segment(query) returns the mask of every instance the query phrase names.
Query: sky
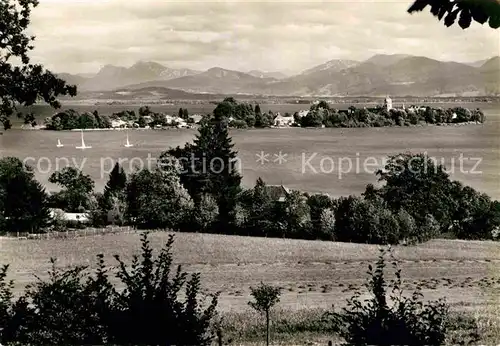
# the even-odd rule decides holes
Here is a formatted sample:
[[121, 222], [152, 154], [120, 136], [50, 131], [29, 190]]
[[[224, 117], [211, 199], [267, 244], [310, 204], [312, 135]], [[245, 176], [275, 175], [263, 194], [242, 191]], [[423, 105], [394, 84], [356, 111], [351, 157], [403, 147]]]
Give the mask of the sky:
[[462, 30], [458, 25], [448, 28], [431, 15], [428, 9], [413, 15], [406, 13], [413, 0], [385, 1], [378, 0], [322, 1], [310, 0], [306, 2], [286, 1], [230, 1], [108, 0], [40, 0], [39, 6], [33, 10], [30, 32], [36, 36], [35, 48], [31, 54], [32, 62], [41, 63], [54, 72], [83, 73], [94, 73], [107, 64], [130, 66], [138, 61], [154, 61], [172, 68], [187, 68], [202, 70], [215, 67], [244, 71], [252, 70], [298, 72], [333, 59], [364, 60], [376, 54], [411, 54], [447, 61], [469, 62], [486, 59], [499, 54], [500, 44], [500, 31], [472, 22], [470, 29]]

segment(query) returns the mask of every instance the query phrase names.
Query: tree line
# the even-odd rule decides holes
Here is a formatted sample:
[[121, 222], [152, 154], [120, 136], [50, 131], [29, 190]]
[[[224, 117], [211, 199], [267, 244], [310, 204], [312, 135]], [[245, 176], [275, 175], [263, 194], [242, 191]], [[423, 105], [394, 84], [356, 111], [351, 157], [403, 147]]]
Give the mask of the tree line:
[[406, 126], [417, 125], [422, 123], [431, 124], [443, 124], [472, 122], [483, 123], [485, 120], [485, 114], [479, 109], [472, 110], [461, 107], [447, 108], [417, 107], [413, 106], [407, 109], [399, 108], [387, 109], [381, 106], [370, 108], [357, 108], [351, 105], [347, 111], [340, 111], [331, 107], [326, 101], [320, 101], [317, 105], [312, 105], [306, 116], [298, 118], [298, 114], [294, 114], [295, 122], [303, 127], [374, 127], [397, 126]]
[[[500, 202], [491, 200], [489, 196], [450, 178], [443, 165], [439, 165], [424, 154], [403, 153], [389, 157], [384, 168], [375, 173], [382, 187], [376, 188], [369, 183], [362, 195], [336, 198], [321, 194], [312, 194], [288, 190], [279, 186], [269, 186], [260, 178], [252, 189], [244, 189], [241, 185], [241, 177], [234, 163], [237, 155], [228, 132], [227, 118], [217, 113], [202, 120], [196, 139], [182, 147], [171, 148], [162, 153], [155, 167], [126, 174], [120, 165], [116, 164], [102, 193], [94, 192], [95, 182], [87, 175], [73, 167], [67, 167], [52, 174], [48, 181], [61, 186], [60, 191], [48, 195], [40, 183], [35, 180], [33, 170], [18, 159], [9, 157], [0, 160], [0, 232], [41, 232], [73, 226], [85, 227], [77, 221], [70, 225], [60, 217], [50, 218], [50, 207], [70, 212], [86, 213], [94, 226], [104, 226], [108, 224], [129, 225], [142, 229], [169, 229], [177, 231], [202, 232], [271, 237], [279, 237], [382, 244], [419, 243], [436, 237], [449, 236], [464, 239], [494, 239], [498, 234], [500, 223]], [[203, 166], [203, 162], [211, 162], [210, 167]]]
[[[135, 127], [144, 128], [147, 126], [153, 127], [158, 125], [163, 126], [173, 126], [178, 124], [174, 122], [168, 122], [165, 114], [160, 112], [155, 112], [151, 110], [149, 106], [142, 106], [137, 111], [131, 110], [127, 110], [116, 112], [109, 116], [100, 114], [97, 110], [90, 112], [85, 112], [81, 113], [73, 109], [69, 109], [55, 114], [45, 119], [44, 123], [47, 130], [53, 130], [58, 131], [62, 130], [85, 129], [104, 129], [112, 127], [112, 121], [117, 120], [121, 120], [127, 123], [127, 126], [131, 125]], [[179, 117], [189, 123], [195, 122], [189, 116], [188, 110], [179, 108]]]
[[[301, 127], [340, 127], [344, 128], [357, 127], [411, 126], [421, 124], [448, 124], [474, 122], [479, 123], [484, 123], [486, 115], [479, 109], [469, 109], [461, 107], [447, 108], [449, 109], [426, 107], [411, 107], [407, 109], [392, 109], [388, 110], [381, 106], [377, 106], [373, 108], [357, 108], [351, 105], [346, 111], [333, 108], [325, 101], [321, 101], [316, 104], [311, 105], [307, 114], [302, 116], [297, 111], [293, 115], [285, 112], [284, 117], [293, 119], [292, 126]], [[272, 112], [262, 113], [259, 104], [255, 105], [237, 102], [234, 98], [230, 97], [225, 99], [216, 106], [212, 113], [227, 119], [229, 126], [235, 128], [264, 128], [274, 126], [277, 115]]]
[[[298, 111], [293, 114], [285, 113], [285, 117], [294, 119], [293, 126], [302, 127], [376, 127], [417, 125], [422, 123], [431, 124], [447, 124], [473, 122], [482, 123], [486, 120], [484, 113], [478, 109], [471, 110], [463, 107], [456, 107], [447, 109], [426, 107], [387, 110], [380, 106], [372, 108], [358, 108], [351, 106], [346, 110], [333, 109], [325, 100], [312, 105], [306, 115], [300, 117]], [[141, 128], [158, 126], [172, 126], [178, 124], [167, 121], [165, 113], [152, 111], [148, 106], [141, 106], [137, 112], [133, 110], [126, 110], [114, 113], [110, 116], [106, 115], [100, 115], [97, 111], [80, 113], [73, 109], [65, 110], [45, 119], [45, 125], [47, 130], [61, 130], [111, 128], [111, 120], [122, 120]], [[212, 113], [226, 119], [230, 128], [264, 128], [274, 126], [277, 115], [270, 111], [262, 113], [259, 104], [253, 105], [249, 103], [238, 102], [231, 96], [218, 103]], [[194, 123], [187, 109], [180, 107], [177, 117], [189, 123]]]

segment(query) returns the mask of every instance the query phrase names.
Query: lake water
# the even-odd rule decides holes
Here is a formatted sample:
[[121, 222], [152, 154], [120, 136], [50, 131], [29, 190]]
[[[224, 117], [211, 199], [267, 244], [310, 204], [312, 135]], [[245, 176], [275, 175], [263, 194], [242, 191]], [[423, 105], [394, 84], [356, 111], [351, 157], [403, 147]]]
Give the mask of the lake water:
[[[328, 193], [334, 197], [362, 193], [367, 183], [376, 183], [377, 179], [373, 172], [382, 166], [385, 157], [402, 152], [426, 152], [448, 168], [453, 179], [457, 179], [500, 200], [500, 113], [498, 104], [463, 105], [470, 108], [481, 107], [487, 116], [486, 123], [478, 125], [456, 126], [430, 126], [403, 128], [316, 129], [259, 129], [230, 131], [241, 163], [244, 186], [253, 186], [257, 178], [261, 177], [270, 184], [282, 184], [291, 188], [307, 191]], [[0, 156], [13, 156], [21, 158], [34, 167], [36, 176], [50, 190], [57, 188], [47, 181], [51, 173], [69, 164], [80, 167], [96, 181], [96, 190], [102, 190], [112, 167], [119, 159], [127, 172], [137, 167], [151, 165], [161, 152], [171, 147], [184, 144], [194, 138], [196, 130], [133, 130], [129, 132], [130, 141], [135, 146], [131, 148], [125, 148], [126, 134], [122, 131], [94, 131], [85, 133], [85, 142], [93, 148], [83, 151], [74, 148], [80, 144], [80, 133], [72, 131], [57, 132], [49, 131], [25, 131], [13, 129], [5, 132], [0, 138]], [[307, 108], [307, 105], [264, 105], [261, 109], [292, 113], [297, 110]], [[56, 148], [57, 138], [64, 144], [64, 148]], [[173, 112], [181, 106], [170, 106]], [[45, 112], [49, 115], [54, 111], [48, 108]], [[337, 108], [345, 108], [349, 105], [342, 105]], [[191, 113], [200, 112], [194, 109]], [[123, 109], [121, 105], [116, 111]], [[261, 156], [265, 160], [258, 161]], [[190, 109], [191, 105], [183, 106]]]

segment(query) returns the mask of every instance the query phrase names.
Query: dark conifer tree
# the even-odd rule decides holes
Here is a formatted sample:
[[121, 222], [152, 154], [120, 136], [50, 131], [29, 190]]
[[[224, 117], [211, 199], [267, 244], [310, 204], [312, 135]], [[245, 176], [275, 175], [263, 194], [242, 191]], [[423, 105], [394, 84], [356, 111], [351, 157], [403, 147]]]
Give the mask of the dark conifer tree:
[[114, 167], [110, 174], [109, 179], [104, 189], [105, 193], [124, 191], [124, 190], [126, 186], [127, 178], [126, 174], [123, 169], [118, 162], [117, 162]]
[[236, 205], [237, 196], [240, 191], [241, 176], [237, 170], [237, 166], [235, 161], [237, 157], [237, 152], [233, 150], [234, 145], [229, 135], [228, 130], [227, 121], [222, 117], [215, 116], [202, 125], [195, 141], [195, 156], [197, 159], [198, 169], [193, 173], [198, 174], [197, 180], [201, 182], [202, 188], [200, 192], [208, 193], [212, 195], [216, 198], [219, 209], [219, 219], [221, 226], [228, 226], [232, 224], [234, 215], [232, 214]]
[[255, 115], [261, 114], [261, 111], [260, 106], [258, 103], [255, 107]]
[[181, 181], [190, 194], [195, 203], [199, 204], [201, 197], [205, 194], [211, 195], [216, 199], [219, 210], [219, 226], [224, 227], [230, 226], [234, 219], [234, 210], [240, 188], [241, 176], [238, 171], [237, 159], [237, 152], [233, 150], [233, 144], [228, 132], [227, 118], [219, 113], [215, 116], [206, 118], [202, 120], [200, 128], [193, 145], [188, 144], [183, 148], [172, 149], [167, 153], [179, 159], [183, 158], [183, 171], [181, 175]]
[[117, 197], [121, 199], [125, 191], [127, 183], [127, 178], [126, 174], [123, 169], [117, 161], [114, 167], [109, 176], [108, 181], [104, 189], [103, 202], [106, 204], [101, 207], [105, 210], [109, 210], [111, 207], [111, 201], [112, 197]]

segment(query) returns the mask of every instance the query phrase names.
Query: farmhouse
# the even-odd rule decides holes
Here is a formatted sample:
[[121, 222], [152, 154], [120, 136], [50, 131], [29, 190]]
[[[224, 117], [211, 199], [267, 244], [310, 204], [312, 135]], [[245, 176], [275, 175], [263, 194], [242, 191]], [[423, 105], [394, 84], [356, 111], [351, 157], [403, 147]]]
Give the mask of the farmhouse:
[[286, 187], [282, 185], [266, 185], [265, 190], [266, 188], [266, 193], [269, 195], [272, 200], [272, 201], [279, 202], [285, 202], [286, 198], [290, 194], [290, 190]]
[[55, 208], [53, 208], [49, 210], [50, 216], [53, 219], [57, 217], [65, 221], [77, 222], [86, 223], [90, 222], [89, 218], [87, 213], [68, 213], [63, 211], [63, 210]]
[[196, 114], [192, 114], [194, 115], [190, 115], [189, 118], [193, 120], [193, 123], [197, 124], [202, 120], [203, 116], [204, 115]]
[[120, 119], [116, 119], [118, 120], [112, 120], [111, 123], [111, 127], [114, 128], [122, 128], [127, 126], [127, 122]]
[[286, 117], [282, 116], [278, 113], [278, 114], [274, 120], [274, 126], [281, 127], [283, 127], [290, 126], [294, 124], [294, 120], [293, 116]]

